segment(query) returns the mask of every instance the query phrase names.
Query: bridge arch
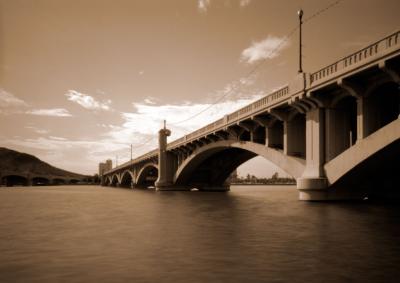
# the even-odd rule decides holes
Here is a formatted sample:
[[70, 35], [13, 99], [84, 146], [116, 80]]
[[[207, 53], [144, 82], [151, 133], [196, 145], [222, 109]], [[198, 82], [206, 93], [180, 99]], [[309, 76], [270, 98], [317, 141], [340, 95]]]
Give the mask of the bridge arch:
[[146, 164], [145, 164], [138, 173], [137, 176], [135, 184], [140, 187], [143, 187], [154, 186], [155, 181], [157, 180], [158, 174], [158, 165], [154, 163], [150, 162]]
[[245, 142], [233, 140], [225, 140], [206, 145], [194, 151], [178, 168], [174, 177], [174, 183], [178, 186], [223, 186], [225, 181], [234, 170], [243, 163], [256, 156], [262, 156], [276, 165], [292, 176], [296, 178], [301, 176], [305, 168], [305, 160], [297, 157], [284, 155], [282, 151], [270, 148], [263, 145], [251, 142]]
[[104, 179], [105, 177], [104, 181], [104, 185], [106, 186], [110, 186], [112, 182], [112, 180], [111, 176], [105, 176]]
[[112, 175], [110, 185], [113, 186], [117, 186], [119, 183], [119, 179], [117, 174], [113, 174], [115, 175]]
[[135, 180], [133, 172], [132, 172], [129, 170], [125, 170], [121, 175], [120, 182], [120, 186], [123, 187], [130, 187], [134, 184], [134, 180]]
[[25, 176], [10, 174], [11, 175], [6, 175], [2, 177], [1, 181], [2, 181], [1, 183], [6, 185], [7, 187], [18, 186], [26, 186], [29, 184], [29, 180]]

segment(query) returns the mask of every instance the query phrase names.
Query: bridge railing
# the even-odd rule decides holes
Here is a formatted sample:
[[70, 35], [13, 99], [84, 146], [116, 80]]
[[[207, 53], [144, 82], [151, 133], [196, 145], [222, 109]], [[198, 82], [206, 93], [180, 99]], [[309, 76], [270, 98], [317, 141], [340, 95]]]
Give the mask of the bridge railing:
[[238, 121], [243, 118], [268, 107], [280, 102], [285, 99], [290, 95], [289, 90], [289, 86], [285, 86], [256, 101], [236, 111], [229, 114], [224, 117], [197, 130], [168, 144], [168, 150], [196, 139], [209, 133], [215, 132], [215, 131], [227, 126]]
[[393, 47], [400, 44], [400, 30], [364, 48], [354, 53], [339, 60], [334, 63], [315, 72], [310, 74], [310, 83], [311, 85], [324, 80], [324, 79], [329, 77], [356, 64], [367, 61], [379, 53], [385, 50]]

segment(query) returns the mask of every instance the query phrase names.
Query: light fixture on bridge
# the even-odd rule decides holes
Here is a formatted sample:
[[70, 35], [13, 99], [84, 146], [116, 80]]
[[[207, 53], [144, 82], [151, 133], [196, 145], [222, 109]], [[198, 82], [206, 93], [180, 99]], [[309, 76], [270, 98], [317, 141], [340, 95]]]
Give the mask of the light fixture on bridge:
[[302, 67], [302, 26], [303, 22], [302, 20], [303, 14], [304, 14], [302, 9], [301, 9], [297, 12], [299, 19], [299, 68], [298, 73], [302, 73], [303, 72]]

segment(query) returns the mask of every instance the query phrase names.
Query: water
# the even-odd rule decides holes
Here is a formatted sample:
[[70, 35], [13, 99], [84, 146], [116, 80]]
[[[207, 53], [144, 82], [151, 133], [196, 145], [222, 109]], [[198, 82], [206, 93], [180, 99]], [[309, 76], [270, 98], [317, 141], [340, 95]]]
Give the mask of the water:
[[382, 205], [365, 203], [312, 203], [297, 201], [297, 190], [293, 187], [249, 186], [234, 187], [227, 193], [181, 192], [161, 192], [85, 186], [58, 186], [60, 187], [0, 188], [0, 282], [7, 282], [348, 282], [397, 282], [400, 275], [400, 232], [399, 225], [400, 209], [393, 205]]

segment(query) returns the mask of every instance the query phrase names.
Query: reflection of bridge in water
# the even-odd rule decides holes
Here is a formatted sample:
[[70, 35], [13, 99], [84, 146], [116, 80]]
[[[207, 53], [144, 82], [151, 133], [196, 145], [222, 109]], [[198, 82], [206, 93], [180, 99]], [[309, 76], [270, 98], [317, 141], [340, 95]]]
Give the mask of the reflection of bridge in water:
[[156, 186], [158, 190], [187, 190], [193, 188], [208, 191], [229, 191], [229, 185], [225, 181], [234, 169], [246, 161], [258, 155], [263, 156], [296, 178], [301, 200], [310, 200], [349, 199], [378, 196], [394, 197], [399, 195], [398, 182], [400, 147], [400, 42], [400, 31], [389, 36], [330, 65], [310, 74], [301, 73], [286, 86], [253, 103], [181, 138], [167, 144], [166, 139], [170, 132], [166, 129], [159, 130], [159, 148], [106, 172], [102, 177], [102, 184], [107, 185], [131, 187], [152, 185], [157, 175]]

